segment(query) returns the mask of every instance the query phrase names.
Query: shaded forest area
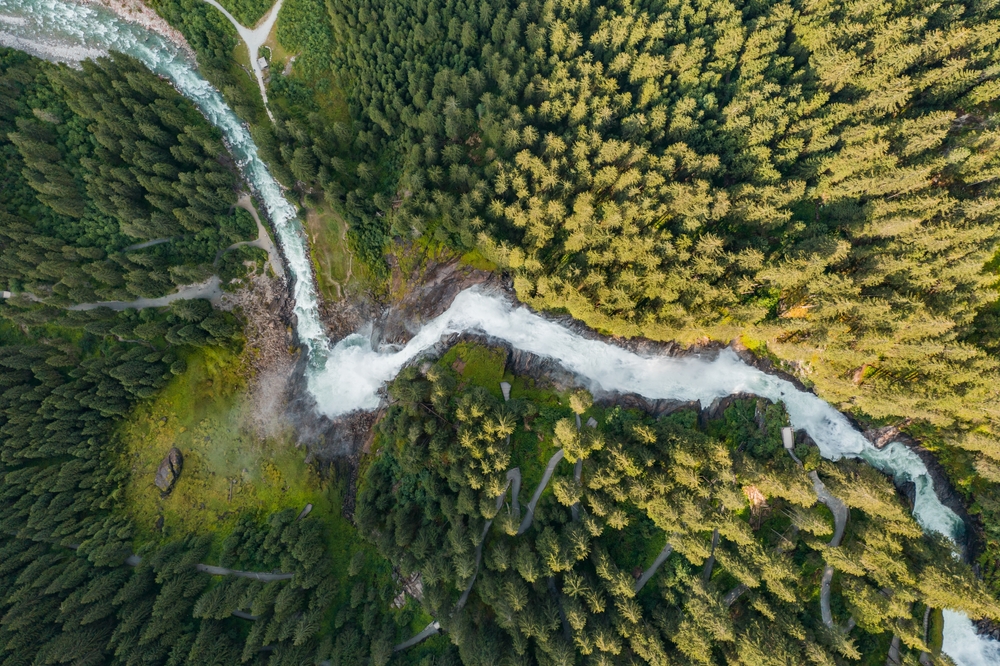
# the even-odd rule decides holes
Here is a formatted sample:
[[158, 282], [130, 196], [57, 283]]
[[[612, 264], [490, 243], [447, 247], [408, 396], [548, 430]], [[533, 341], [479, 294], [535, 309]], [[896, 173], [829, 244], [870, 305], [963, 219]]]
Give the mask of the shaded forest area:
[[[4, 299], [0, 312], [0, 664], [167, 664], [304, 663], [326, 649], [318, 638], [338, 589], [322, 521], [296, 519], [298, 509], [269, 516], [247, 516], [234, 533], [217, 539], [184, 535], [170, 542], [143, 544], [133, 558], [136, 530], [120, 505], [130, 470], [122, 461], [117, 427], [137, 403], [157, 394], [171, 378], [186, 371], [186, 358], [203, 346], [243, 347], [241, 324], [231, 313], [214, 310], [206, 300], [176, 300], [167, 308], [114, 312], [104, 307], [80, 312], [64, 308], [73, 302], [160, 294], [211, 272], [218, 250], [255, 234], [253, 219], [232, 209], [239, 181], [217, 131], [168, 84], [123, 55], [86, 64], [78, 71], [43, 63], [20, 53], [0, 49], [0, 270], [6, 290], [28, 290], [37, 297]], [[195, 569], [201, 561], [254, 572], [278, 569], [294, 575], [289, 581], [268, 584], [245, 578], [217, 578]], [[131, 251], [128, 246], [163, 235], [174, 236], [170, 242]], [[234, 278], [242, 276], [238, 267], [223, 265]], [[231, 615], [234, 609], [253, 616], [250, 621]]]
[[0, 170], [0, 281], [13, 293], [27, 291], [53, 305], [162, 296], [182, 285], [203, 281], [212, 275], [217, 254], [234, 242], [256, 238], [256, 225], [247, 213], [234, 207], [240, 180], [217, 131], [169, 85], [126, 56], [85, 63], [82, 71], [49, 66], [16, 51], [0, 51]]
[[[424, 605], [457, 644], [463, 664], [807, 664], [885, 663], [892, 635], [902, 639], [902, 663], [915, 664], [922, 652], [934, 652], [924, 624], [926, 608], [963, 608], [973, 616], [996, 615], [1000, 607], [969, 567], [954, 560], [948, 543], [923, 533], [888, 479], [861, 461], [826, 462], [811, 443], [795, 447], [803, 468], [782, 448], [780, 428], [788, 422], [783, 409], [760, 399], [734, 401], [718, 420], [700, 423], [697, 411], [684, 410], [656, 419], [634, 410], [591, 406], [587, 394], [558, 395], [515, 377], [510, 401], [505, 403], [493, 386], [476, 385], [477, 371], [467, 365], [459, 372], [448, 357], [430, 367], [405, 369], [389, 387], [393, 403], [378, 428], [382, 450], [371, 460], [360, 488], [356, 521], [404, 576], [421, 573]], [[508, 469], [516, 465], [531, 482], [520, 497], [529, 497], [543, 463], [558, 446], [565, 453], [526, 530], [512, 496], [496, 503], [509, 487]], [[839, 546], [827, 546], [835, 527], [831, 513], [820, 504], [806, 470], [814, 470], [851, 511], [846, 534]], [[830, 627], [820, 619], [819, 581], [827, 564], [836, 570]], [[674, 552], [641, 590], [636, 581], [668, 541]], [[470, 584], [472, 591], [464, 608], [458, 598]]]

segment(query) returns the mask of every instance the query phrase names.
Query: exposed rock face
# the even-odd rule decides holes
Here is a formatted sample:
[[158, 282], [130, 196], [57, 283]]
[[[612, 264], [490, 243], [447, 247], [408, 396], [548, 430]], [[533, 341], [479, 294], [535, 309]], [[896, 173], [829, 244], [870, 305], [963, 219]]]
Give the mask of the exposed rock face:
[[890, 425], [881, 428], [865, 430], [863, 434], [875, 447], [881, 449], [893, 441], [904, 437], [898, 427]]
[[908, 506], [912, 512], [915, 504], [916, 494], [916, 485], [911, 481], [906, 481], [899, 485], [898, 489], [900, 493], [906, 500]]
[[1000, 623], [995, 622], [988, 619], [980, 619], [975, 622], [976, 630], [978, 634], [988, 636], [996, 640], [1000, 640]]
[[181, 472], [183, 460], [180, 450], [174, 446], [168, 453], [159, 466], [154, 481], [155, 485], [165, 494], [169, 493], [175, 483]]
[[446, 310], [459, 292], [475, 284], [499, 282], [499, 278], [490, 273], [461, 264], [457, 258], [439, 263], [432, 259], [409, 275], [403, 275], [395, 261], [390, 261], [393, 266], [392, 292], [402, 294], [402, 298], [393, 303], [378, 327], [381, 333], [379, 342], [405, 344], [426, 323]]

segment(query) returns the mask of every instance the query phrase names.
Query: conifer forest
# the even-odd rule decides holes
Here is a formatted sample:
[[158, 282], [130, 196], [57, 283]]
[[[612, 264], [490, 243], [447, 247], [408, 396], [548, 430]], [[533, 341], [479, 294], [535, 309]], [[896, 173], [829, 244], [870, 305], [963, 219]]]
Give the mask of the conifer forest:
[[[981, 666], [1000, 663], [1000, 1], [986, 0], [188, 0], [0, 0], [0, 666], [643, 666]], [[79, 13], [80, 35], [28, 32], [69, 8]], [[113, 39], [126, 23], [143, 39]]]

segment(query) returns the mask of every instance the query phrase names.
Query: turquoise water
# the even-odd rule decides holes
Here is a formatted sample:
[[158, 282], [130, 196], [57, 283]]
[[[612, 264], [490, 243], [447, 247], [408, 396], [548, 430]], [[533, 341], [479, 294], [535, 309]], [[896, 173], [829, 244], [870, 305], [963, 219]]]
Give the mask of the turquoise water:
[[[331, 346], [320, 320], [305, 234], [296, 212], [259, 156], [249, 132], [215, 89], [199, 75], [196, 63], [166, 39], [98, 7], [51, 0], [0, 0], [0, 44], [28, 51], [45, 58], [73, 63], [114, 50], [134, 56], [156, 73], [167, 78], [220, 129], [245, 178], [259, 198], [274, 229], [291, 276], [297, 334], [309, 353], [308, 385], [320, 411], [333, 418], [357, 410], [375, 409], [381, 400], [379, 389], [407, 364], [437, 344], [443, 336], [454, 332], [477, 331], [505, 341], [513, 347], [557, 360], [593, 391], [633, 392], [655, 399], [701, 400], [703, 404], [732, 393], [747, 392], [785, 403], [793, 427], [807, 431], [827, 458], [861, 457], [901, 481], [913, 481], [918, 489], [914, 515], [924, 529], [938, 533], [959, 544], [963, 539], [961, 519], [939, 501], [921, 458], [900, 443], [876, 451], [840, 412], [810, 393], [801, 391], [789, 382], [746, 365], [730, 351], [711, 359], [640, 356], [602, 341], [582, 337], [523, 308], [515, 308], [501, 296], [473, 289], [460, 294], [446, 313], [428, 323], [403, 349], [389, 352], [373, 349], [367, 336], [352, 335]], [[977, 636], [969, 618], [949, 610], [945, 615], [945, 651], [960, 666], [1000, 665], [1000, 643]]]

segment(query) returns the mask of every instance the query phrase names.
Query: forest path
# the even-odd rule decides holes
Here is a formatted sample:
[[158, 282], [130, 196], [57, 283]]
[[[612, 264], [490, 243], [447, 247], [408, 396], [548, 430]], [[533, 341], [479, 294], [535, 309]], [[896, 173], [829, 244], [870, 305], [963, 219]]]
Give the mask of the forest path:
[[419, 643], [429, 637], [438, 633], [441, 629], [439, 621], [435, 620], [429, 624], [423, 630], [406, 641], [393, 647], [394, 652], [402, 651]]
[[834, 569], [831, 565], [825, 565], [821, 583], [820, 603], [822, 620], [825, 626], [832, 629], [834, 625], [831, 606], [831, 594], [832, 580]]
[[[533, 496], [526, 509], [526, 514], [515, 536], [523, 535], [530, 527], [533, 521], [535, 507], [548, 484], [555, 469], [564, 456], [564, 449], [558, 449], [549, 460], [542, 478]], [[477, 577], [481, 562], [482, 549], [485, 543], [485, 539], [493, 522], [492, 518], [485, 523], [480, 539], [475, 551], [475, 571], [454, 609], [461, 610], [467, 601]], [[520, 468], [513, 468], [507, 472], [507, 484], [496, 500], [497, 511], [501, 508], [508, 490], [513, 486], [512, 514], [517, 516], [520, 512], [518, 499], [521, 481]], [[660, 567], [672, 553], [673, 548], [671, 544], [667, 543], [652, 564], [637, 581], [634, 588], [635, 592], [639, 592], [654, 575]], [[419, 633], [407, 640], [394, 646], [394, 652], [404, 650], [439, 632], [440, 624], [435, 620]], [[579, 473], [575, 470], [574, 477], [579, 480]]]
[[[828, 545], [832, 547], [839, 547], [845, 532], [849, 514], [849, 510], [844, 502], [832, 495], [820, 479], [816, 471], [812, 470], [808, 474], [819, 501], [828, 507], [833, 514], [835, 526], [834, 534]], [[832, 629], [834, 625], [831, 606], [832, 580], [834, 568], [828, 564], [824, 568], [820, 588], [820, 603], [821, 617], [825, 626]], [[784, 427], [782, 431], [783, 446], [800, 468], [804, 468], [802, 461], [793, 453], [794, 443], [792, 427]]]
[[122, 251], [132, 251], [151, 247], [172, 241], [175, 237], [168, 237], [164, 238], [160, 238], [146, 241], [130, 245], [122, 249]]
[[533, 521], [534, 511], [535, 507], [547, 485], [558, 463], [563, 459], [564, 455], [563, 449], [559, 449], [550, 459], [547, 465], [541, 481], [526, 509], [526, 514], [517, 532], [518, 537], [529, 529]]
[[284, 268], [276, 247], [274, 243], [260, 219], [251, 197], [249, 194], [243, 193], [235, 204], [250, 213], [256, 223], [258, 232], [257, 238], [251, 241], [243, 241], [235, 243], [221, 251], [217, 257], [216, 262], [227, 252], [236, 248], [246, 246], [255, 247], [266, 251], [269, 257], [268, 261], [274, 274], [283, 279], [285, 278]]
[[[830, 509], [834, 516], [835, 526], [834, 536], [829, 543], [829, 547], [838, 547], [844, 535], [849, 514], [849, 510], [843, 502], [829, 493], [815, 471], [810, 471], [809, 476], [813, 483], [814, 489], [820, 501]], [[834, 569], [827, 563], [821, 580], [820, 597], [821, 614], [823, 623], [829, 628], [834, 628], [831, 606], [831, 592]]]
[[[272, 572], [258, 572], [228, 569], [228, 568], [200, 563], [196, 563], [195, 568], [197, 571], [219, 576], [231, 576], [249, 578], [263, 582], [273, 582], [293, 579], [294, 573]], [[142, 557], [135, 554], [131, 554], [126, 558], [124, 562], [127, 566], [134, 567], [138, 566], [142, 561]], [[70, 545], [74, 550], [76, 546]], [[236, 615], [240, 618], [244, 615]]]
[[[192, 299], [208, 299], [215, 308], [221, 305], [222, 294], [221, 281], [218, 275], [214, 275], [205, 282], [181, 286], [173, 293], [154, 298], [140, 298], [130, 301], [103, 301], [71, 305], [66, 309], [75, 311], [90, 310], [106, 307], [116, 311], [122, 311], [130, 308], [139, 309], [154, 307], [164, 307], [177, 300]], [[237, 242], [219, 251], [215, 259], [216, 263], [228, 251], [244, 246], [256, 247], [268, 253], [268, 262], [273, 272], [280, 278], [284, 279], [285, 273], [281, 259], [274, 243], [260, 219], [249, 194], [244, 193], [240, 197], [236, 205], [248, 211], [252, 216], [257, 226], [258, 236], [254, 240]], [[134, 250], [169, 242], [172, 238], [164, 238], [142, 243], [124, 248]], [[30, 292], [24, 292], [28, 299], [37, 302], [45, 302]], [[3, 291], [3, 298], [12, 298], [15, 294]]]
[[668, 542], [658, 555], [651, 566], [642, 574], [635, 584], [634, 590], [637, 594], [652, 577], [671, 554], [673, 549], [672, 545]]
[[213, 275], [210, 279], [202, 283], [182, 286], [172, 293], [161, 297], [153, 298], [139, 298], [132, 301], [108, 301], [78, 304], [70, 306], [66, 309], [74, 311], [89, 310], [106, 307], [116, 311], [121, 311], [131, 308], [140, 309], [154, 307], [163, 307], [177, 300], [190, 299], [207, 299], [215, 306], [221, 305], [221, 280], [217, 275]]
[[[550, 458], [542, 478], [526, 510], [526, 514], [515, 536], [521, 536], [530, 526], [533, 520], [535, 506], [550, 480], [556, 466], [564, 457], [564, 449], [560, 449]], [[485, 523], [474, 555], [475, 563], [474, 573], [455, 606], [455, 610], [461, 610], [467, 601], [476, 580], [481, 563], [482, 549], [485, 543], [485, 539], [493, 523], [493, 518]], [[507, 484], [501, 494], [496, 497], [496, 510], [500, 510], [509, 489], [513, 484], [512, 515], [519, 516], [520, 512], [519, 497], [521, 482], [521, 471], [516, 467], [507, 471]], [[436, 620], [419, 633], [407, 640], [394, 646], [393, 651], [401, 651], [416, 644], [441, 630]], [[654, 564], [653, 573], [660, 564]]]
[[834, 535], [829, 544], [830, 547], [838, 547], [840, 544], [844, 535], [849, 515], [849, 510], [843, 502], [831, 494], [819, 478], [816, 471], [810, 471], [809, 476], [813, 483], [814, 490], [818, 496], [819, 500], [829, 508], [833, 514], [835, 523], [835, 530]]
[[197, 571], [219, 576], [232, 576], [252, 579], [263, 582], [272, 582], [284, 580], [289, 580], [294, 577], [294, 573], [270, 573], [234, 570], [222, 567], [199, 563], [195, 565]]
[[259, 64], [259, 49], [267, 39], [277, 19], [283, 0], [277, 0], [269, 11], [254, 28], [248, 28], [239, 23], [217, 0], [203, 0], [217, 9], [232, 23], [240, 37], [247, 47], [251, 66], [258, 83], [265, 110], [272, 123], [276, 122], [269, 108], [264, 78], [263, 69]]

